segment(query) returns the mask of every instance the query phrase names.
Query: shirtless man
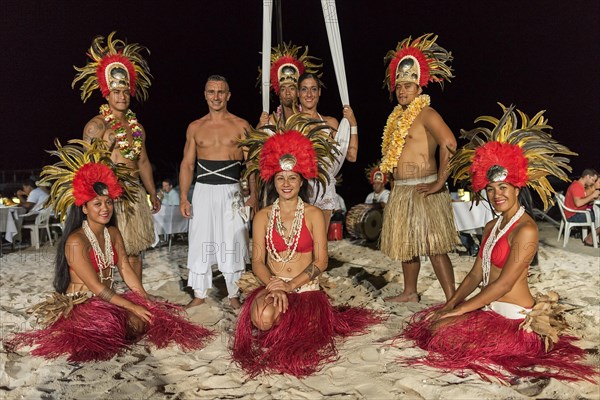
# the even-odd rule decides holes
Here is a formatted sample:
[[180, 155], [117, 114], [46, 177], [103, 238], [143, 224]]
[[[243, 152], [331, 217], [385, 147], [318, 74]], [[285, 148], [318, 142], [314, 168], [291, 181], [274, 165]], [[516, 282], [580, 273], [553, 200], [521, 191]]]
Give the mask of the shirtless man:
[[[250, 127], [246, 121], [228, 112], [227, 105], [231, 95], [226, 79], [218, 74], [208, 77], [204, 93], [210, 113], [188, 125], [186, 136], [186, 142], [180, 170], [180, 209], [183, 217], [190, 218], [188, 264], [189, 273], [188, 284], [194, 291], [194, 298], [186, 308], [204, 304], [208, 289], [212, 287], [212, 266], [216, 264], [224, 277], [231, 306], [235, 309], [240, 307], [239, 290], [235, 282], [239, 280], [249, 259], [247, 226], [243, 214], [245, 205], [254, 208], [257, 202], [252, 182], [250, 188], [251, 192], [248, 201], [244, 204], [239, 182], [244, 155], [238, 141]], [[187, 198], [196, 164], [196, 180], [191, 205]]]
[[304, 72], [317, 73], [317, 69], [322, 66], [314, 63], [317, 59], [308, 55], [308, 46], [301, 52], [302, 47], [284, 43], [274, 48], [271, 54], [271, 60], [270, 75], [271, 79], [270, 84], [272, 90], [280, 98], [280, 105], [274, 113], [270, 115], [265, 110], [261, 115], [257, 129], [267, 124], [274, 125], [276, 118], [281, 120], [285, 123], [290, 116], [299, 111], [297, 106], [298, 84], [298, 79]]
[[[435, 39], [429, 40], [431, 35], [425, 35], [411, 44], [409, 39], [401, 42], [391, 58], [391, 63], [397, 63], [394, 76], [390, 76], [390, 86], [395, 93], [398, 104], [390, 116], [384, 132], [383, 157], [380, 167], [384, 173], [392, 172], [395, 182], [389, 201], [384, 211], [381, 245], [381, 251], [393, 259], [402, 261], [404, 288], [403, 294], [384, 300], [398, 302], [418, 302], [417, 282], [420, 266], [420, 256], [428, 255], [447, 300], [455, 291], [454, 275], [451, 262], [447, 254], [458, 242], [451, 205], [451, 199], [445, 184], [448, 177], [448, 165], [451, 153], [456, 147], [455, 137], [442, 118], [429, 104], [429, 96], [422, 95], [422, 89], [428, 82], [420, 78], [424, 68], [430, 69], [427, 75], [448, 78], [452, 76], [448, 66], [444, 76], [429, 65], [419, 65], [418, 59], [411, 54], [403, 55], [403, 50], [421, 51], [426, 54], [422, 59], [435, 62], [435, 55], [445, 51], [435, 43]], [[436, 162], [435, 155], [438, 146], [440, 157], [439, 167]], [[435, 47], [437, 53], [427, 51]], [[446, 61], [452, 60], [448, 52]]]
[[282, 123], [286, 121], [288, 117], [297, 112], [297, 107], [296, 103], [297, 97], [297, 83], [289, 81], [285, 83], [281, 84], [279, 93], [278, 93], [280, 101], [280, 106], [274, 114], [270, 114], [264, 111], [262, 112], [257, 129], [265, 125], [271, 125], [275, 124], [275, 116], [283, 119]]
[[[123, 202], [115, 202], [114, 208], [118, 227], [123, 237], [130, 265], [141, 280], [142, 276], [142, 261], [139, 254], [154, 242], [154, 228], [151, 214], [160, 211], [161, 203], [157, 196], [150, 163], [146, 149], [146, 134], [143, 127], [129, 109], [131, 97], [136, 94], [144, 101], [147, 97], [147, 89], [150, 85], [148, 68], [137, 49], [146, 49], [134, 43], [131, 47], [123, 48], [123, 42], [112, 39], [115, 31], [108, 36], [108, 43], [114, 43], [105, 47], [103, 51], [96, 51], [89, 57], [95, 57], [84, 67], [75, 69], [79, 72], [73, 82], [73, 86], [80, 81], [86, 81], [82, 86], [82, 100], [86, 101], [91, 93], [87, 82], [94, 78], [108, 103], [100, 107], [100, 114], [91, 119], [84, 127], [83, 139], [89, 142], [95, 139], [101, 139], [107, 142], [111, 151], [111, 159], [116, 163], [122, 163], [131, 168], [133, 177], [137, 180], [141, 179], [143, 186], [150, 197], [152, 208], [148, 207], [145, 191], [141, 188], [136, 202], [132, 204], [133, 210], [125, 210]], [[94, 39], [94, 45], [96, 49], [104, 47], [104, 38], [99, 36]], [[134, 67], [135, 62], [143, 69], [132, 78], [129, 73]]]

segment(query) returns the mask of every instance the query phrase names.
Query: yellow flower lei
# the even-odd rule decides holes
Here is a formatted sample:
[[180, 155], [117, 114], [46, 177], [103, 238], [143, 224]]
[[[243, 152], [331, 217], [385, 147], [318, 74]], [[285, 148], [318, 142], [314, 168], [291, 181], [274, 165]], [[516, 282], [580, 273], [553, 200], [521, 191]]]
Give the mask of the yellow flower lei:
[[421, 95], [413, 100], [404, 111], [400, 104], [396, 106], [388, 118], [386, 125], [383, 132], [382, 151], [382, 159], [380, 165], [380, 170], [385, 173], [392, 173], [397, 164], [405, 145], [405, 138], [415, 119], [424, 108], [430, 105], [430, 97], [427, 95]]

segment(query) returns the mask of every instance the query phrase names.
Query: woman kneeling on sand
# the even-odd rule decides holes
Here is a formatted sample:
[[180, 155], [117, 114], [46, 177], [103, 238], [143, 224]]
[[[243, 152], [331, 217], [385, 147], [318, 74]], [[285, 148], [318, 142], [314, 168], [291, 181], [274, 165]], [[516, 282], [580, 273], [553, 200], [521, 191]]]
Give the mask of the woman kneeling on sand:
[[[122, 237], [115, 223], [113, 201], [125, 193], [112, 169], [99, 161], [110, 162], [109, 154], [98, 141], [92, 145], [80, 141], [73, 141], [83, 146], [68, 145], [62, 148], [58, 142], [56, 153], [63, 161], [53, 166], [45, 167], [42, 173], [45, 181], [54, 181], [50, 199], [58, 216], [62, 216], [68, 210], [63, 237], [58, 245], [54, 283], [56, 291], [50, 299], [34, 307], [38, 320], [46, 328], [20, 333], [4, 344], [7, 349], [14, 350], [24, 345], [35, 346], [32, 355], [54, 358], [65, 354], [70, 362], [108, 360], [144, 336], [159, 349], [173, 342], [188, 350], [200, 349], [214, 333], [183, 318], [183, 308], [161, 301], [155, 301], [144, 289], [139, 278], [129, 264]], [[113, 269], [117, 270], [131, 291], [120, 295], [113, 291]], [[120, 178], [128, 179], [124, 173]]]
[[[544, 130], [547, 122], [540, 112], [531, 120], [523, 113], [520, 127], [514, 108], [504, 108], [504, 114], [499, 121], [488, 116], [477, 119], [493, 123], [495, 129], [477, 128], [462, 135], [471, 142], [453, 156], [451, 167], [456, 180], [470, 180], [475, 194], [485, 189], [490, 203], [500, 216], [486, 225], [480, 250], [473, 267], [452, 297], [444, 304], [421, 311], [415, 315], [401, 336], [415, 341], [418, 346], [429, 352], [424, 358], [409, 359], [408, 364], [423, 364], [461, 373], [469, 369], [486, 379], [495, 378], [513, 383], [520, 377], [543, 377], [571, 380], [587, 379], [593, 382], [594, 368], [581, 363], [585, 352], [571, 343], [577, 338], [558, 335], [567, 326], [558, 313], [558, 296], [553, 292], [533, 298], [528, 285], [528, 268], [538, 249], [538, 231], [536, 223], [523, 207], [528, 184], [537, 191], [545, 205], [553, 191], [546, 177], [552, 174], [566, 181], [567, 158], [553, 157], [557, 154], [574, 154], [551, 138]], [[482, 287], [478, 294], [466, 299], [481, 283]]]
[[308, 204], [308, 180], [326, 176], [321, 168], [329, 163], [332, 141], [322, 129], [321, 123], [297, 115], [289, 118], [285, 129], [279, 129], [271, 138], [261, 132], [251, 132], [243, 144], [248, 146], [249, 157], [247, 174], [254, 173], [260, 166], [260, 176], [267, 185], [267, 207], [258, 212], [253, 223], [252, 271], [261, 283], [247, 298], [238, 320], [233, 347], [233, 357], [247, 373], [253, 376], [263, 373], [285, 373], [299, 377], [310, 375], [319, 369], [323, 364], [336, 358], [335, 336], [343, 337], [364, 332], [368, 326], [382, 320], [374, 311], [361, 308], [333, 307], [319, 285], [320, 274], [327, 268], [328, 259], [325, 223], [323, 214], [319, 208]]

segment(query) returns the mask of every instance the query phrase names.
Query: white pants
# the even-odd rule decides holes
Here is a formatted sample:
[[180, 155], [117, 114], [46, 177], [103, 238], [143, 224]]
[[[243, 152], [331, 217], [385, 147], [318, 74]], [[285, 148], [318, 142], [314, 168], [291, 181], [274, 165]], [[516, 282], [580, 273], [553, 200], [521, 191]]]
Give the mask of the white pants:
[[192, 218], [190, 222], [188, 261], [187, 266], [189, 270], [188, 285], [193, 288], [195, 297], [206, 298], [208, 289], [212, 287], [212, 266], [216, 264], [224, 277], [227, 287], [229, 297], [237, 297], [239, 290], [235, 283], [241, 276], [249, 259], [249, 253], [248, 246], [249, 242], [247, 226], [240, 214], [239, 209], [244, 206], [239, 184], [212, 185], [196, 183], [193, 194], [192, 205]]

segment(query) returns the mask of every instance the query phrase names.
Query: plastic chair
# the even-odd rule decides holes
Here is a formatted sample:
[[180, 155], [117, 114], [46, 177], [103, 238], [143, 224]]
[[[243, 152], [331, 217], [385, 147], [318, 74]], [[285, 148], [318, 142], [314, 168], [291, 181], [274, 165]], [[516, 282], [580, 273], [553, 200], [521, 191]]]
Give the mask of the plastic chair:
[[40, 229], [45, 229], [47, 233], [51, 247], [53, 245], [49, 222], [52, 212], [52, 208], [45, 208], [40, 210], [33, 224], [27, 224], [22, 226], [22, 229], [27, 229], [31, 230], [31, 245], [38, 249], [40, 248]]
[[[570, 230], [575, 227], [582, 227], [582, 238], [587, 237], [587, 228], [591, 229], [594, 248], [598, 248], [598, 242], [596, 232], [596, 227], [595, 223], [592, 219], [590, 211], [584, 210], [576, 210], [566, 207], [564, 203], [565, 199], [564, 195], [556, 192], [556, 200], [559, 207], [562, 218], [559, 229], [557, 241], [560, 240], [561, 234], [563, 235], [563, 247], [565, 247], [568, 242], [570, 235]], [[584, 214], [586, 218], [586, 222], [572, 222], [568, 221], [565, 215], [565, 210], [579, 214]]]

